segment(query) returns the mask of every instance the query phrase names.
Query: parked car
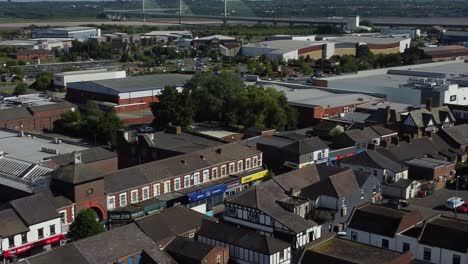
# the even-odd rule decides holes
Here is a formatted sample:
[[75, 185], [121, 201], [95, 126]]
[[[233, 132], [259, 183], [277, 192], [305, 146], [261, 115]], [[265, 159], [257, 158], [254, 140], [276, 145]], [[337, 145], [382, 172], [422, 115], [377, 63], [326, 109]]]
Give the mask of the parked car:
[[464, 202], [463, 204], [458, 207], [457, 207], [456, 211], [457, 209], [457, 212], [462, 213], [468, 213], [468, 202]]
[[447, 200], [445, 206], [447, 209], [451, 209], [451, 210], [455, 209], [460, 206], [464, 204], [464, 200], [462, 198], [458, 197], [452, 197], [448, 199]]
[[390, 200], [388, 203], [388, 205], [394, 208], [400, 209], [401, 208], [407, 207], [409, 204], [407, 200], [401, 199], [393, 199], [395, 200]]
[[140, 133], [153, 133], [154, 131], [153, 127], [148, 126], [144, 126], [139, 128], [136, 130]]

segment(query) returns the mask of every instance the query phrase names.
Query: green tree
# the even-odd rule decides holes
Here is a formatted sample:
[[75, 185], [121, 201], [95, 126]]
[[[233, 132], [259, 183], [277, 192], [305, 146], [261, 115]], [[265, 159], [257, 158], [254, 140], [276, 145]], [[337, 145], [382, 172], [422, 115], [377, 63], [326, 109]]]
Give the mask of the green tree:
[[67, 237], [74, 241], [82, 239], [101, 233], [105, 231], [104, 227], [96, 220], [97, 216], [95, 212], [91, 209], [82, 209], [79, 213], [72, 224], [70, 226]]
[[15, 89], [14, 90], [14, 94], [19, 95], [25, 94], [27, 92], [28, 86], [27, 84], [22, 81], [19, 81], [16, 85]]
[[52, 88], [53, 86], [53, 73], [51, 72], [40, 72], [36, 77], [36, 81], [33, 83], [32, 88], [33, 88], [40, 91], [48, 90]]
[[301, 66], [301, 70], [303, 75], [310, 75], [312, 72], [312, 68], [309, 63], [304, 62], [299, 66]]
[[155, 117], [153, 124], [162, 130], [170, 124], [177, 125], [186, 128], [190, 126], [193, 123], [194, 111], [192, 99], [190, 95], [190, 91], [188, 89], [184, 89], [180, 94], [176, 88], [172, 86], [168, 86], [163, 90], [159, 96], [159, 102], [151, 104], [151, 109]]

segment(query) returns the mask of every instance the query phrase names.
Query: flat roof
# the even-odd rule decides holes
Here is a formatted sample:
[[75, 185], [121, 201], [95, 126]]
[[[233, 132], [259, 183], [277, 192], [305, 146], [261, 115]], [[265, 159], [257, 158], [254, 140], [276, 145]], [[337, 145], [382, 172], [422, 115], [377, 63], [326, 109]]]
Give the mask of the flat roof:
[[235, 40], [235, 38], [233, 37], [222, 35], [210, 35], [212, 36], [208, 36], [194, 39], [195, 40], [210, 40], [214, 39], [225, 40]]
[[76, 31], [91, 30], [95, 30], [98, 28], [92, 27], [75, 26], [72, 26], [68, 27], [63, 27], [49, 28], [44, 30], [55, 30], [72, 31]]
[[381, 94], [385, 95], [387, 100], [393, 102], [413, 105], [417, 105], [421, 104], [421, 94], [420, 90], [409, 88], [401, 88], [400, 85], [407, 84], [410, 78], [415, 78], [414, 76], [410, 76], [387, 74], [388, 69], [393, 69], [422, 72], [439, 73], [445, 74], [452, 77], [456, 77], [463, 74], [468, 74], [468, 63], [464, 63], [463, 59], [458, 61], [442, 62], [398, 67], [366, 71], [362, 71], [357, 74], [348, 74], [319, 79], [328, 81], [328, 88], [331, 88], [345, 91]]
[[110, 79], [93, 81], [76, 82], [68, 84], [68, 88], [81, 90], [104, 91], [111, 90], [118, 93], [129, 92], [141, 91], [155, 89], [162, 89], [167, 86], [183, 86], [185, 82], [192, 78], [192, 75], [174, 74], [158, 74], [156, 75], [150, 75], [133, 77], [119, 78], [118, 82], [114, 79]]
[[19, 137], [17, 133], [0, 130], [0, 150], [4, 151], [6, 155], [18, 159], [34, 163], [38, 163], [57, 155], [57, 154], [48, 153], [42, 151], [42, 146], [51, 149], [57, 149], [60, 154], [70, 153], [74, 151], [80, 151], [85, 150], [90, 148], [82, 146], [65, 143], [58, 144], [52, 143], [52, 140], [48, 139], [29, 136]]
[[339, 36], [341, 37], [331, 38], [327, 39], [327, 40], [335, 42], [348, 43], [356, 43], [377, 44], [391, 44], [398, 43], [405, 40], [409, 39], [411, 38], [399, 38], [395, 37], [383, 36], [379, 37], [379, 36], [374, 37], [368, 36]]
[[54, 74], [56, 76], [65, 76], [76, 75], [91, 74], [95, 73], [112, 72], [125, 72], [122, 70], [118, 70], [100, 69], [96, 69], [94, 70], [88, 70], [76, 71], [62, 72]]
[[25, 46], [38, 45], [37, 41], [33, 40], [3, 40], [5, 41], [0, 41], [0, 46]]
[[378, 100], [382, 100], [382, 98], [367, 95], [363, 94], [355, 93], [353, 94], [336, 94], [316, 97], [312, 97], [308, 98], [291, 101], [288, 102], [292, 105], [308, 107], [309, 106], [321, 106], [325, 108], [330, 108], [337, 107], [345, 105], [359, 104], [367, 102], [370, 102]]
[[356, 109], [373, 110], [377, 110], [380, 108], [385, 108], [388, 106], [396, 111], [400, 113], [402, 112], [406, 112], [408, 111], [408, 107], [412, 107], [414, 105], [400, 103], [387, 101], [380, 101], [378, 102], [374, 102], [363, 104], [355, 108], [358, 108]]
[[304, 48], [323, 45], [325, 42], [310, 41], [302, 40], [292, 40], [288, 39], [286, 40], [278, 40], [264, 41], [256, 43], [252, 43], [244, 46], [243, 47], [266, 49], [264, 48], [272, 49], [276, 50], [280, 52], [287, 52]]
[[440, 166], [445, 166], [453, 164], [454, 163], [446, 161], [430, 158], [416, 158], [411, 160], [405, 161], [405, 163], [409, 165], [413, 165], [428, 168], [436, 168]]
[[283, 86], [276, 84], [263, 84], [262, 86], [266, 88], [272, 88], [276, 90], [276, 91], [283, 92], [285, 95], [288, 101], [291, 101], [298, 100], [310, 97], [318, 97], [330, 95], [336, 95], [333, 93], [329, 92], [322, 89], [315, 89], [311, 88], [309, 89], [295, 88], [291, 88]]

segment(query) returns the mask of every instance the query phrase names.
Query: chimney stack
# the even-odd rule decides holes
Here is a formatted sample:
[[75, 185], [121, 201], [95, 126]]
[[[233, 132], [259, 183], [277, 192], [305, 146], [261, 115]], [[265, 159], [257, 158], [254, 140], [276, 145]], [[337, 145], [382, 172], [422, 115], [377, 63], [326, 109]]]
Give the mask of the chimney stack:
[[390, 123], [391, 115], [391, 109], [389, 105], [387, 105], [386, 108], [386, 124], [389, 124]]
[[204, 155], [200, 155], [200, 157], [203, 161], [204, 160], [206, 159]]
[[426, 106], [427, 110], [431, 112], [432, 110], [432, 98], [427, 98], [426, 101]]
[[74, 152], [73, 154], [74, 158], [73, 164], [81, 164], [82, 162], [82, 154], [78, 152]]
[[186, 165], [187, 163], [187, 161], [183, 159], [181, 161], [182, 164]]
[[169, 125], [166, 130], [167, 133], [174, 134], [181, 134], [182, 132], [182, 130], [180, 126], [170, 125]]

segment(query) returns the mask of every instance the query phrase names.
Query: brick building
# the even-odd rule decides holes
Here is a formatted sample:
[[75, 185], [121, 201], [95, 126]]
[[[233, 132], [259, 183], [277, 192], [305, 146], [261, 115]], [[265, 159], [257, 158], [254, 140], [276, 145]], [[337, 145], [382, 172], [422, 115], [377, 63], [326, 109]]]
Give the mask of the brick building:
[[60, 101], [60, 102], [43, 105], [10, 108], [0, 110], [0, 128], [5, 128], [17, 130], [53, 130], [54, 122], [59, 119], [62, 113], [76, 110], [74, 105], [64, 101]]
[[25, 60], [23, 61], [30, 60], [39, 60], [46, 59], [52, 56], [51, 52], [49, 50], [41, 49], [35, 49], [31, 50], [20, 50], [15, 54], [15, 58], [18, 60]]
[[114, 79], [91, 81], [68, 83], [66, 99], [70, 101], [79, 104], [86, 104], [88, 100], [96, 101], [98, 104], [112, 108], [118, 113], [135, 111], [137, 110], [148, 109], [151, 103], [158, 102], [158, 96], [166, 86], [175, 86], [178, 90], [182, 89], [185, 82], [192, 77], [188, 75], [174, 74], [162, 74], [158, 75], [152, 75]]

